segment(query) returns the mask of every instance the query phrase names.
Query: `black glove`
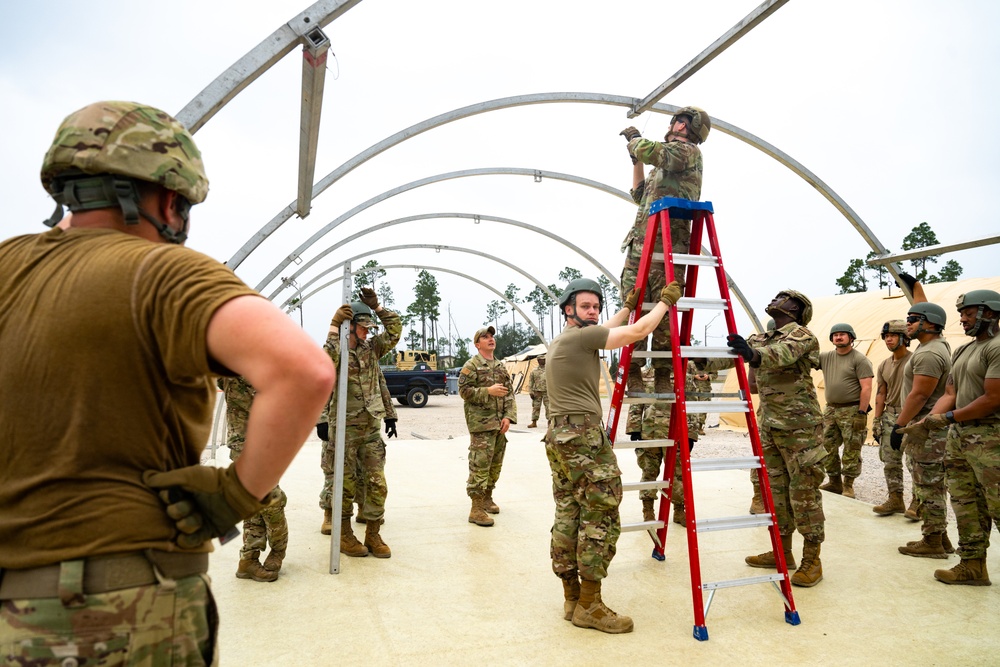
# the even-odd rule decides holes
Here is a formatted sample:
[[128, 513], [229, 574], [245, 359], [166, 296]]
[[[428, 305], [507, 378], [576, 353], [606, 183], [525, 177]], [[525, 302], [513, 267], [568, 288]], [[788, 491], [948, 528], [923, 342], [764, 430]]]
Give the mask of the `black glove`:
[[893, 424], [890, 436], [890, 446], [895, 451], [899, 451], [902, 445], [904, 434], [900, 431], [901, 427], [897, 424]]
[[176, 538], [177, 545], [185, 549], [195, 548], [214, 537], [225, 536], [242, 520], [257, 513], [270, 502], [270, 495], [262, 502], [253, 497], [242, 485], [233, 466], [218, 468], [210, 466], [194, 465], [165, 472], [147, 471], [142, 475], [143, 483], [157, 491], [160, 498], [167, 506], [166, 511], [180, 533]]
[[912, 294], [914, 287], [918, 281], [915, 277], [909, 274], [904, 272], [899, 274], [899, 281], [896, 282], [902, 287], [906, 287]]
[[727, 337], [727, 345], [743, 358], [747, 362], [751, 362], [754, 358], [754, 351], [749, 345], [743, 337], [738, 334], [729, 334]]
[[385, 432], [388, 438], [398, 437], [396, 427], [397, 419], [386, 418], [384, 419], [385, 427]]
[[378, 308], [379, 304], [378, 297], [373, 289], [365, 287], [360, 290], [360, 301], [372, 309], [373, 313]]
[[689, 453], [693, 450], [695, 445], [697, 441], [696, 439], [688, 438], [689, 448]]
[[325, 441], [329, 441], [329, 426], [328, 422], [321, 422], [316, 424], [316, 433], [320, 440]]
[[630, 436], [630, 441], [640, 441], [641, 439], [641, 432], [636, 431], [638, 432], [631, 432], [627, 434]]

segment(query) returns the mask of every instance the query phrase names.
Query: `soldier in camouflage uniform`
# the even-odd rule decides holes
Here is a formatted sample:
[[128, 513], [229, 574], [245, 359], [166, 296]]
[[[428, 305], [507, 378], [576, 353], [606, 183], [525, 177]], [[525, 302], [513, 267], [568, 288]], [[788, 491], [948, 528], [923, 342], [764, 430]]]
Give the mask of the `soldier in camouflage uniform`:
[[986, 559], [992, 525], [1000, 524], [1000, 335], [1000, 293], [992, 290], [974, 290], [958, 298], [956, 305], [964, 332], [974, 339], [955, 351], [945, 393], [917, 427], [932, 432], [948, 431], [945, 461], [947, 484], [958, 527], [960, 564], [948, 570], [935, 570], [934, 577], [945, 584], [984, 586], [991, 585], [986, 565]]
[[[0, 660], [9, 665], [216, 665], [218, 616], [206, 573], [212, 539], [229, 533], [243, 518], [257, 514], [304, 441], [332, 383], [333, 369], [325, 355], [296, 324], [219, 262], [184, 246], [192, 207], [207, 197], [208, 182], [199, 150], [183, 125], [162, 110], [131, 102], [105, 100], [71, 113], [62, 123], [42, 163], [42, 185], [59, 205], [49, 222], [55, 225], [68, 205], [73, 217], [50, 231], [11, 238], [0, 244], [0, 421], [4, 435], [0, 461]], [[246, 436], [246, 456], [223, 469], [198, 463], [210, 433], [216, 392], [213, 379], [220, 373], [249, 377], [261, 389]]]
[[[829, 338], [836, 348], [820, 354], [820, 363], [825, 383], [826, 406], [823, 415], [823, 439], [827, 454], [824, 467], [830, 480], [828, 484], [822, 485], [819, 489], [855, 498], [853, 484], [862, 467], [861, 449], [867, 434], [867, 414], [870, 410], [873, 366], [866, 356], [852, 346], [856, 335], [851, 325], [840, 323], [832, 326]], [[842, 444], [844, 448], [842, 461], [838, 450]]]
[[[749, 512], [751, 514], [762, 514], [766, 513], [762, 497], [762, 493], [759, 481], [758, 469], [756, 468], [750, 470], [750, 477], [753, 490], [753, 495]], [[749, 367], [748, 372], [748, 384], [751, 395], [760, 395], [757, 387], [755, 370]], [[766, 337], [766, 333], [756, 333], [746, 338], [748, 344], [752, 347], [762, 345]], [[773, 319], [769, 319], [766, 325], [766, 332], [773, 332], [776, 327]], [[761, 420], [761, 411], [758, 400], [758, 407], [756, 413], [758, 425]]]
[[904, 365], [901, 392], [902, 406], [890, 433], [890, 447], [899, 451], [901, 447], [912, 462], [913, 491], [918, 503], [917, 513], [922, 522], [922, 539], [897, 547], [900, 553], [909, 556], [945, 559], [951, 544], [947, 539], [947, 516], [945, 474], [946, 433], [942, 428], [929, 432], [920, 430], [904, 437], [901, 428], [919, 421], [929, 414], [939, 398], [944, 395], [948, 376], [951, 370], [951, 349], [942, 336], [946, 321], [946, 312], [936, 304], [922, 302], [911, 305], [907, 319], [907, 335], [920, 344]]
[[908, 349], [910, 340], [906, 333], [906, 323], [902, 320], [892, 320], [884, 323], [881, 336], [891, 355], [880, 363], [876, 375], [876, 398], [873, 419], [873, 439], [879, 446], [879, 456], [884, 465], [884, 472], [887, 485], [888, 498], [884, 504], [873, 506], [872, 511], [881, 516], [886, 516], [906, 511], [903, 499], [903, 474], [902, 451], [892, 449], [889, 434], [901, 408], [901, 392], [904, 367], [911, 353]]
[[[373, 289], [364, 287], [361, 291], [361, 301], [341, 306], [332, 319], [330, 332], [324, 347], [341, 372], [345, 366], [340, 363], [340, 325], [350, 320], [349, 355], [347, 362], [347, 401], [345, 426], [344, 479], [340, 551], [348, 556], [363, 557], [370, 553], [379, 558], [391, 558], [391, 551], [380, 535], [380, 527], [383, 522], [387, 489], [384, 473], [385, 445], [380, 433], [380, 422], [386, 414], [379, 379], [380, 375], [379, 358], [394, 347], [399, 340], [402, 328], [399, 316], [380, 305]], [[364, 545], [356, 539], [350, 524], [358, 477], [356, 473], [359, 458], [364, 475], [366, 487], [365, 505], [360, 512], [367, 524]], [[338, 395], [336, 383], [328, 411], [329, 433], [335, 433]], [[384, 323], [385, 332], [369, 337], [369, 330], [376, 325], [375, 315]], [[328, 455], [334, 448], [327, 447]]]
[[554, 573], [564, 582], [564, 617], [576, 626], [611, 633], [624, 633], [633, 630], [632, 620], [609, 609], [601, 599], [601, 586], [621, 532], [619, 509], [622, 496], [621, 474], [610, 441], [601, 424], [601, 405], [599, 395], [600, 362], [598, 350], [616, 349], [649, 335], [680, 296], [680, 287], [675, 281], [663, 289], [653, 310], [631, 325], [623, 326], [635, 301], [634, 292], [626, 302], [626, 306], [600, 326], [596, 326], [603, 307], [603, 296], [599, 283], [588, 279], [577, 279], [569, 283], [560, 300], [560, 308], [566, 322], [563, 332], [550, 343], [548, 349], [547, 382], [552, 410], [545, 439], [547, 456], [552, 473], [555, 516], [551, 534], [551, 556]]
[[[819, 347], [817, 339], [806, 326], [812, 316], [812, 305], [806, 296], [794, 290], [783, 290], [773, 299], [765, 311], [775, 320], [776, 330], [752, 338], [754, 345], [735, 334], [729, 336], [728, 345], [747, 362], [754, 371], [760, 398], [760, 437], [782, 542], [784, 559], [789, 570], [796, 568], [792, 548], [792, 537], [796, 527], [804, 538], [803, 557], [791, 583], [811, 588], [822, 580], [821, 545], [825, 538], [825, 519], [819, 486], [824, 476], [821, 464], [826, 454], [821, 438], [822, 422], [811, 371], [819, 368]], [[762, 568], [776, 568], [775, 554], [771, 551], [745, 558], [748, 565]], [[699, 367], [731, 367], [733, 362], [729, 359], [699, 361]]]
[[[321, 468], [324, 474], [324, 482], [319, 501], [320, 508], [324, 510], [324, 517], [320, 532], [326, 536], [332, 533], [332, 506], [331, 502], [335, 471], [335, 448], [329, 430], [328, 416], [330, 407], [328, 403], [324, 408], [316, 427], [317, 435], [321, 441]], [[396, 425], [398, 418], [384, 375], [380, 366], [378, 371], [380, 388], [385, 414], [384, 419], [386, 438], [397, 437]], [[364, 506], [366, 494], [365, 476], [362, 467], [363, 456], [358, 456], [355, 471], [356, 484], [355, 491], [355, 502], [357, 506], [356, 523], [366, 524], [362, 511]]]
[[[712, 383], [718, 378], [718, 371], [701, 371], [697, 370], [692, 362], [688, 361], [688, 372], [692, 379], [691, 400], [700, 401], [706, 401], [710, 400], [712, 392]], [[695, 432], [699, 435], [705, 435], [705, 425], [707, 421], [707, 413], [697, 413], [694, 415], [696, 424]]]
[[469, 469], [467, 492], [471, 499], [469, 522], [486, 527], [494, 525], [494, 520], [488, 514], [498, 514], [500, 509], [493, 499], [492, 494], [500, 474], [506, 447], [506, 431], [517, 421], [516, 404], [514, 400], [512, 380], [502, 361], [494, 359], [495, 341], [495, 328], [491, 326], [475, 331], [473, 341], [478, 353], [466, 362], [460, 372], [458, 384], [459, 394], [464, 402], [464, 413], [470, 436], [468, 461]]
[[[287, 503], [287, 496], [277, 485], [271, 495], [277, 500], [243, 522], [243, 544], [236, 576], [242, 579], [252, 579], [259, 582], [271, 582], [277, 580], [288, 544], [288, 528], [284, 509]], [[227, 445], [230, 450], [230, 459], [235, 462], [243, 451], [248, 418], [255, 391], [243, 377], [219, 378], [218, 384], [226, 399]], [[259, 554], [267, 548], [269, 542], [271, 549], [262, 565], [259, 560]]]
[[[633, 164], [631, 196], [639, 207], [633, 224], [621, 246], [626, 256], [621, 278], [622, 294], [628, 294], [635, 286], [647, 229], [650, 205], [658, 199], [669, 197], [698, 201], [701, 195], [703, 160], [699, 145], [706, 140], [711, 128], [711, 122], [707, 113], [696, 107], [683, 107], [673, 117], [663, 142], [644, 139], [635, 127], [628, 127], [620, 133], [628, 140], [628, 152]], [[671, 244], [674, 253], [683, 254], [690, 252], [690, 219], [670, 219]], [[671, 392], [671, 361], [667, 359], [653, 359], [655, 393]], [[663, 261], [652, 261], [649, 269], [646, 295], [655, 295], [666, 285], [666, 276]], [[670, 351], [669, 321], [664, 320], [653, 334], [652, 347], [653, 351]], [[629, 373], [629, 393], [641, 393], [644, 389], [640, 377], [641, 363], [634, 357]], [[674, 265], [675, 278], [684, 289], [684, 266]], [[662, 235], [655, 233], [655, 252], [663, 253]], [[646, 350], [646, 343], [645, 339], [636, 343], [635, 350]], [[644, 165], [653, 167], [646, 176]]]
[[538, 419], [540, 418], [542, 405], [544, 404], [546, 418], [548, 418], [549, 411], [548, 398], [545, 379], [545, 354], [537, 358], [538, 365], [531, 373], [529, 377], [529, 392], [532, 402], [532, 420], [527, 428], [536, 428]]

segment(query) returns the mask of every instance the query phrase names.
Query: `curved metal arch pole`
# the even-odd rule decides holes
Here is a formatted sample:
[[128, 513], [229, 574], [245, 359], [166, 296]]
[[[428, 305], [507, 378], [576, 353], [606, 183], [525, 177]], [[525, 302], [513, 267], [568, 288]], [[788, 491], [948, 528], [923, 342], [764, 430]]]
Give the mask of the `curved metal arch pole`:
[[[454, 274], [472, 281], [488, 289], [517, 311], [545, 344], [546, 339], [543, 334], [524, 311], [495, 288], [488, 284], [470, 275], [451, 269], [427, 265], [400, 264], [382, 265], [379, 268], [388, 269], [402, 268], [415, 269], [420, 269], [444, 272]], [[302, 303], [326, 288], [342, 280], [342, 275], [324, 284], [302, 297]]]
[[[285, 258], [254, 288], [261, 291], [278, 276], [291, 263], [327, 233], [355, 215], [374, 205], [399, 194], [427, 185], [453, 179], [484, 175], [526, 175], [535, 178], [550, 178], [580, 184], [611, 194], [632, 203], [632, 197], [627, 193], [597, 181], [569, 174], [521, 168], [477, 168], [439, 174], [415, 181], [384, 192], [354, 207], [326, 225], [301, 244], [289, 255]], [[284, 284], [278, 289], [284, 289]]]
[[[600, 104], [633, 108], [639, 100], [622, 96], [580, 92], [542, 93], [501, 98], [456, 109], [415, 124], [386, 138], [350, 159], [318, 182], [313, 189], [314, 198], [335, 182], [360, 165], [384, 151], [414, 136], [451, 122], [483, 113], [513, 107], [552, 103], [573, 103]], [[811, 185], [843, 214], [873, 250], [884, 256], [889, 252], [850, 206], [831, 188], [803, 165], [773, 145], [734, 125], [713, 117], [713, 128], [746, 143], [776, 160]], [[272, 233], [294, 215], [296, 202], [292, 202], [254, 234], [226, 263], [234, 269]], [[673, 115], [680, 107], [658, 102], [650, 110], [656, 113]], [[897, 279], [900, 268], [890, 263], [889, 270]]]
[[228, 68], [177, 113], [176, 117], [193, 135], [231, 100], [301, 43], [310, 32], [327, 25], [361, 2], [361, 0], [319, 0], [276, 30]]
[[[324, 271], [301, 288], [304, 289], [324, 275], [358, 259], [379, 253], [407, 249], [433, 249], [437, 251], [444, 250], [466, 253], [479, 256], [495, 261], [520, 274], [535, 284], [556, 300], [559, 298], [550, 292], [544, 284], [527, 272], [504, 260], [481, 251], [460, 247], [432, 244], [404, 244], [379, 248], [356, 255]], [[281, 304], [280, 308], [285, 308], [294, 297], [294, 295]], [[277, 291], [266, 298], [273, 300], [277, 295]]]
[[[350, 242], [366, 235], [395, 225], [422, 220], [455, 218], [475, 220], [477, 224], [482, 220], [517, 226], [550, 238], [575, 252], [592, 264], [614, 284], [620, 288], [620, 284], [617, 278], [597, 260], [567, 239], [542, 228], [512, 219], [479, 214], [459, 213], [432, 213], [404, 217], [379, 224], [345, 238], [329, 247], [305, 263], [291, 276], [284, 280], [292, 285], [298, 277], [323, 257]], [[289, 299], [299, 296], [305, 288], [330, 271], [329, 268], [304, 284]], [[550, 293], [547, 287], [542, 286], [543, 290], [556, 301], [559, 297]], [[280, 288], [269, 296], [272, 300], [280, 290]]]

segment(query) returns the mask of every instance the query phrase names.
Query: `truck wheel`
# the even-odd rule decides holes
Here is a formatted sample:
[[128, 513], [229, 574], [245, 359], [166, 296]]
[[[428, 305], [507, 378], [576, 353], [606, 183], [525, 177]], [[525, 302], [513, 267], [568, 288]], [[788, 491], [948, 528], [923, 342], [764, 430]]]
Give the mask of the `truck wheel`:
[[417, 408], [422, 408], [427, 404], [428, 396], [426, 389], [422, 387], [412, 387], [409, 391], [406, 398], [407, 403], [410, 407]]
[[409, 404], [406, 397], [404, 396], [400, 396], [396, 398], [400, 405], [406, 406], [410, 405]]

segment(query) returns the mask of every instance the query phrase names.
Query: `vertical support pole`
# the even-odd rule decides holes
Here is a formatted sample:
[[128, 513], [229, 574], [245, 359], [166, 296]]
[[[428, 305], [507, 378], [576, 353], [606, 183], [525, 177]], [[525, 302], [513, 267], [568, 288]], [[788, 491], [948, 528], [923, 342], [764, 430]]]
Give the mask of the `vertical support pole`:
[[[332, 522], [330, 561], [330, 574], [340, 574], [340, 558], [339, 541], [342, 528], [342, 509], [346, 431], [347, 381], [349, 362], [349, 350], [350, 320], [341, 324], [340, 337], [340, 362], [337, 368], [337, 391], [335, 447], [335, 476], [331, 502]], [[343, 303], [349, 303], [351, 288], [351, 271], [349, 262], [345, 262], [342, 284], [343, 288]]]

